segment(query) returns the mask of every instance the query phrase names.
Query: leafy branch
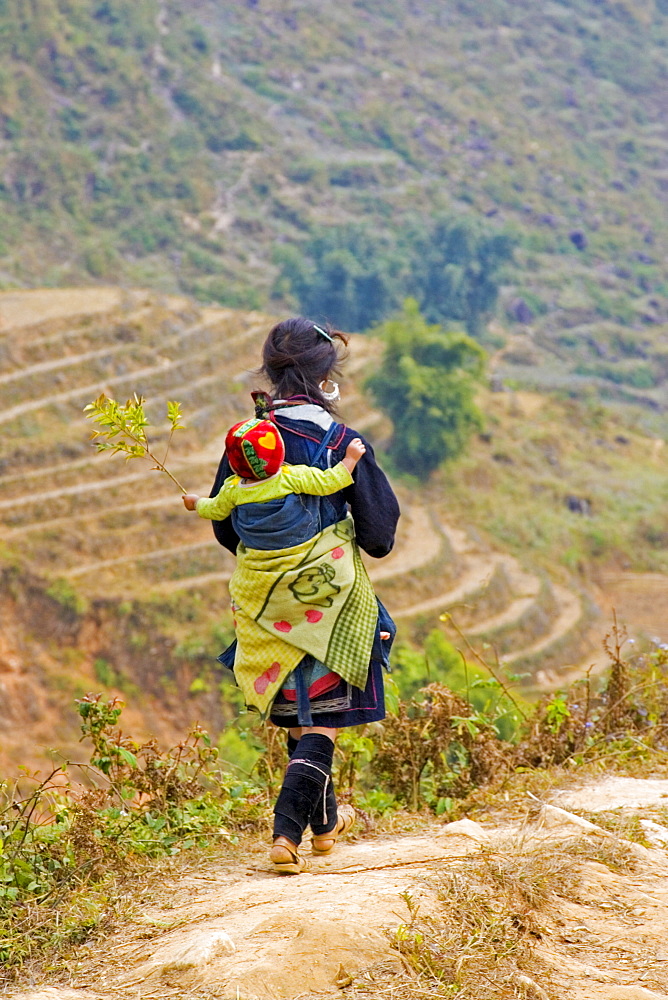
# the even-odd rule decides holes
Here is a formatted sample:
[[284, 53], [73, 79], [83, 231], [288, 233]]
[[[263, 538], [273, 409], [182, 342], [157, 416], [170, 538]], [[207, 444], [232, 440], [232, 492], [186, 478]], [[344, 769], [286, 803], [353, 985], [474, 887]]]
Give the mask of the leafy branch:
[[146, 432], [149, 422], [144, 409], [145, 398], [135, 393], [133, 398], [123, 404], [102, 393], [98, 398], [84, 407], [84, 412], [88, 418], [98, 424], [101, 429], [93, 431], [91, 437], [95, 443], [98, 452], [110, 451], [114, 454], [123, 453], [127, 459], [136, 458], [147, 458], [154, 462], [153, 470], [164, 472], [184, 494], [188, 492], [165, 465], [175, 431], [183, 428], [180, 404], [171, 400], [167, 404], [167, 417], [170, 423], [170, 431], [164, 456], [161, 461], [154, 453]]

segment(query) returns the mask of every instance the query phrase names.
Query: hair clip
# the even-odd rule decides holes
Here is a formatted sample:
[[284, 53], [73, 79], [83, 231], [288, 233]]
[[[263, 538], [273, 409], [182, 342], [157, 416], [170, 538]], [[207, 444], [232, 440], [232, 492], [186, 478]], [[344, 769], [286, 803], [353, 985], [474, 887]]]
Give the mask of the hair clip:
[[320, 327], [313, 323], [313, 329], [331, 343], [333, 344], [333, 339], [330, 334]]

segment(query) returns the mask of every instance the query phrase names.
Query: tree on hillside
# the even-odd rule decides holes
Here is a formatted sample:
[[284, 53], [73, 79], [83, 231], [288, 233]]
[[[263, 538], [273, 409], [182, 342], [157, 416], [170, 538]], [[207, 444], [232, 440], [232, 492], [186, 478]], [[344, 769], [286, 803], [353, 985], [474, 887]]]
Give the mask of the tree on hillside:
[[417, 301], [408, 298], [401, 314], [387, 321], [375, 331], [385, 340], [385, 352], [379, 370], [367, 380], [366, 385], [379, 408], [389, 416], [394, 427], [390, 452], [399, 469], [420, 476], [427, 475], [443, 462], [457, 457], [464, 449], [472, 431], [480, 427], [483, 420], [474, 400], [476, 384], [483, 375], [485, 354], [482, 348], [463, 332], [445, 332], [440, 326], [428, 324], [421, 314]]
[[475, 217], [447, 216], [430, 225], [418, 220], [392, 247], [362, 224], [352, 224], [327, 228], [315, 233], [302, 247], [278, 245], [274, 258], [282, 270], [274, 291], [279, 295], [294, 294], [304, 314], [331, 322], [347, 330], [364, 330], [386, 318], [408, 294], [418, 299], [426, 319], [435, 323], [462, 322], [471, 336], [478, 336], [484, 323], [491, 315], [498, 296], [500, 268], [512, 258], [513, 240], [508, 233], [496, 231]]
[[406, 260], [398, 254], [388, 252], [382, 241], [362, 226], [348, 225], [327, 228], [313, 236], [301, 251], [293, 246], [278, 246], [274, 258], [282, 269], [276, 291], [280, 293], [287, 291], [296, 296], [301, 311], [312, 318], [326, 320], [345, 330], [363, 330], [387, 316], [401, 302], [402, 290], [397, 278]]
[[477, 218], [463, 216], [459, 217], [441, 217], [425, 235], [416, 240], [412, 269], [412, 278], [419, 303], [427, 320], [434, 323], [444, 323], [454, 320], [462, 322], [471, 336], [479, 336], [484, 322], [490, 318], [497, 300], [499, 288], [499, 273], [502, 267], [512, 259], [514, 242], [510, 233], [492, 231]]

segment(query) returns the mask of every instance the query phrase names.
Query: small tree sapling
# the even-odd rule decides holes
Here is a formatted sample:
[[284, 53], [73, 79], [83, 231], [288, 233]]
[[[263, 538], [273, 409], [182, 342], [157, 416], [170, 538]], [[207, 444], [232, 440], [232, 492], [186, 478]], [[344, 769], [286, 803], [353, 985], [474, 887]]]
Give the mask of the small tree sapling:
[[170, 424], [170, 431], [164, 456], [161, 461], [153, 451], [148, 439], [146, 429], [150, 425], [144, 409], [145, 398], [135, 393], [133, 398], [123, 404], [102, 393], [98, 398], [84, 407], [87, 418], [92, 420], [101, 427], [90, 435], [95, 443], [98, 452], [109, 451], [113, 453], [123, 453], [127, 459], [134, 458], [146, 458], [154, 462], [153, 470], [164, 472], [175, 484], [183, 494], [188, 492], [166, 466], [174, 432], [183, 428], [180, 403], [173, 401], [167, 402], [167, 417]]

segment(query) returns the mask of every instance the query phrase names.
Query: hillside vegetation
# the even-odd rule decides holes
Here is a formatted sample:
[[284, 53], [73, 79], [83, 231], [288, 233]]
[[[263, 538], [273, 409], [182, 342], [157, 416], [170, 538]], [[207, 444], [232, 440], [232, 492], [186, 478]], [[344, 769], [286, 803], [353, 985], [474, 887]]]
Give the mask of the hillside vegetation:
[[369, 294], [383, 287], [383, 309], [412, 290], [411, 257], [433, 237], [432, 221], [439, 213], [483, 222], [489, 234], [508, 234], [516, 240], [515, 263], [506, 266], [501, 309], [520, 334], [499, 374], [532, 385], [581, 392], [589, 388], [643, 406], [648, 424], [662, 430], [668, 364], [665, 237], [668, 135], [666, 131], [668, 11], [664, 0], [563, 0], [542, 4], [513, 0], [422, 2], [347, 0], [337, 5], [278, 0], [178, 3], [173, 0], [101, 0], [85, 5], [68, 0], [0, 0], [0, 279], [6, 286], [123, 281], [239, 307], [295, 306], [293, 282], [285, 277], [285, 251], [309, 261], [324, 231], [344, 277], [356, 273]]
[[[391, 474], [404, 510], [395, 551], [369, 570], [400, 628], [385, 723], [340, 736], [335, 777], [340, 796], [357, 806], [356, 838], [297, 879], [272, 879], [265, 860], [273, 800], [286, 762], [284, 742], [275, 727], [257, 725], [240, 711], [238, 691], [218, 672], [215, 656], [230, 638], [226, 586], [232, 559], [211, 540], [210, 527], [184, 511], [173, 482], [139, 462], [95, 453], [82, 407], [101, 392], [145, 395], [158, 449], [166, 444], [165, 401], [180, 399], [187, 427], [175, 441], [169, 465], [188, 486], [204, 492], [213, 478], [227, 425], [250, 411], [251, 369], [272, 318], [139, 290], [97, 288], [0, 292], [0, 672], [3, 696], [0, 798], [0, 979], [19, 1000], [97, 1000], [91, 982], [128, 1000], [143, 988], [194, 1000], [244, 988], [251, 996], [340, 995], [365, 998], [476, 995], [590, 999], [593, 984], [606, 983], [600, 1000], [626, 1000], [642, 960], [648, 987], [666, 989], [665, 961], [654, 958], [665, 935], [665, 852], [645, 845], [665, 845], [665, 731], [667, 643], [641, 641], [622, 655], [623, 631], [609, 635], [603, 664], [597, 656], [605, 626], [595, 606], [606, 571], [655, 583], [649, 604], [659, 632], [666, 627], [666, 457], [664, 443], [628, 426], [597, 403], [482, 388], [476, 401], [485, 417], [466, 454], [427, 481]], [[382, 345], [375, 336], [354, 336], [344, 384], [343, 417], [370, 437], [390, 469], [389, 426], [360, 390], [370, 373], [379, 369]], [[300, 976], [284, 946], [286, 921], [297, 935]], [[591, 822], [562, 809], [564, 788]], [[572, 942], [580, 952], [585, 924], [587, 967], [572, 959]], [[579, 794], [571, 789], [573, 772], [593, 784]], [[542, 800], [538, 815], [527, 814], [527, 793]], [[622, 778], [626, 772], [654, 775], [652, 782]], [[612, 664], [604, 677], [583, 670]], [[332, 903], [321, 922], [323, 892]]]
[[[49, 745], [76, 752], [77, 726], [71, 700], [93, 690], [120, 694], [132, 704], [131, 724], [144, 734], [157, 730], [167, 739], [198, 718], [218, 734], [237, 708], [214, 660], [230, 637], [227, 586], [234, 560], [212, 540], [210, 526], [184, 511], [176, 486], [145, 463], [95, 453], [83, 407], [103, 391], [123, 400], [135, 392], [145, 395], [158, 449], [165, 445], [169, 425], [161, 422], [167, 398], [181, 401], [186, 426], [173, 445], [170, 466], [186, 487], [204, 494], [212, 483], [228, 426], [249, 413], [252, 370], [271, 316], [195, 305], [186, 299], [110, 288], [0, 293], [0, 441], [1, 607], [0, 664], [9, 701], [4, 718], [4, 759], [37, 759]], [[460, 642], [439, 616], [450, 611], [459, 627], [534, 687], [555, 686], [567, 672], [600, 661], [601, 617], [613, 603], [634, 629], [666, 640], [667, 457], [663, 443], [619, 422], [597, 404], [482, 389], [478, 400], [485, 422], [465, 455], [426, 482], [393, 474], [403, 510], [396, 548], [386, 560], [368, 562], [372, 581], [399, 624], [398, 681], [408, 695], [428, 678], [451, 676], [459, 661], [436, 628]], [[354, 336], [344, 386], [342, 418], [385, 450], [390, 428], [361, 392], [362, 382], [377, 367], [382, 345], [373, 336]], [[639, 618], [611, 595], [606, 573], [642, 582], [646, 595]], [[426, 659], [410, 647], [426, 645]]]
[[[138, 989], [191, 1000], [212, 1000], [238, 993], [257, 1000], [323, 1000], [330, 996], [403, 998], [475, 996], [544, 1000], [665, 1000], [666, 856], [665, 796], [666, 649], [625, 658], [621, 633], [614, 629], [606, 644], [612, 663], [603, 684], [593, 687], [588, 677], [531, 708], [510, 740], [501, 737], [493, 716], [436, 682], [390, 710], [384, 723], [339, 736], [334, 777], [339, 799], [353, 803], [358, 823], [331, 857], [310, 856], [308, 831], [301, 849], [307, 868], [301, 878], [276, 878], [266, 860], [272, 807], [287, 761], [284, 739], [271, 724], [257, 728], [258, 761], [251, 773], [231, 773], [200, 726], [168, 748], [120, 731], [121, 704], [88, 695], [77, 702], [83, 746], [77, 763], [0, 785], [3, 838], [0, 844], [0, 981], [19, 1000], [98, 1000], [97, 982], [123, 1000], [134, 998]], [[629, 993], [642, 962], [644, 989]], [[287, 926], [295, 947], [285, 948]]]

